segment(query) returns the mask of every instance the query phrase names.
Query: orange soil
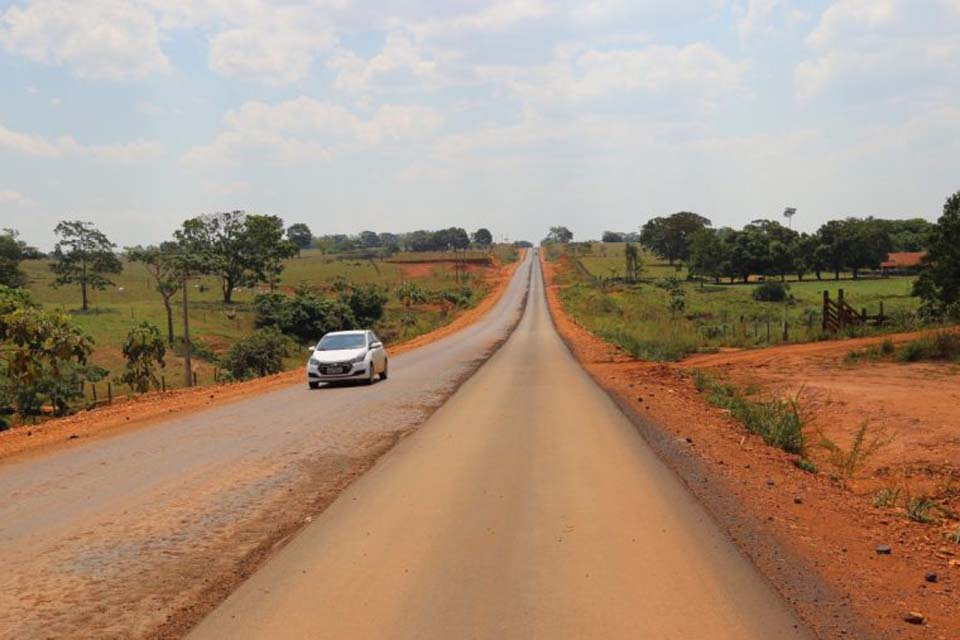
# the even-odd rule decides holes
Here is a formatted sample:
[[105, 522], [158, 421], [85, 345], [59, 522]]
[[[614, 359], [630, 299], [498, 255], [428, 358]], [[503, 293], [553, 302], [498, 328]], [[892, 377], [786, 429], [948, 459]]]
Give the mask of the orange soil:
[[[167, 419], [172, 416], [232, 402], [256, 393], [261, 393], [288, 385], [302, 383], [304, 373], [299, 369], [243, 382], [182, 389], [131, 397], [117, 397], [113, 404], [32, 425], [26, 425], [0, 432], [0, 461], [13, 456], [41, 454], [51, 447], [68, 446], [75, 440], [104, 437], [129, 428], [139, 428]], [[491, 291], [477, 306], [461, 313], [449, 324], [407, 342], [390, 346], [389, 353], [394, 356], [434, 342], [464, 328], [477, 320], [494, 306], [502, 296], [515, 270], [523, 258], [522, 254], [519, 260], [512, 264], [486, 269], [488, 281], [492, 283]], [[200, 380], [212, 378], [212, 371], [201, 371]]]
[[[454, 269], [455, 261], [438, 261], [410, 262], [400, 262], [396, 263], [402, 270], [405, 276], [412, 279], [425, 278], [429, 277], [437, 270], [444, 270], [452, 272]], [[488, 273], [492, 270], [496, 271], [497, 268], [491, 264], [465, 263], [461, 265], [461, 270], [473, 274], [480, 274], [486, 277]]]
[[[822, 638], [915, 638], [960, 640], [960, 546], [946, 540], [947, 527], [914, 524], [892, 509], [874, 507], [863, 494], [869, 482], [855, 483], [853, 492], [838, 487], [824, 472], [814, 476], [795, 467], [795, 457], [766, 445], [725, 412], [709, 405], [693, 385], [690, 367], [721, 369], [737, 381], [769, 383], [772, 389], [794, 390], [803, 383], [817, 397], [815, 423], [844, 446], [864, 413], [900, 433], [897, 441], [872, 461], [872, 466], [915, 465], [956, 471], [960, 455], [955, 424], [960, 410], [958, 383], [931, 365], [878, 365], [847, 370], [835, 362], [851, 349], [869, 343], [870, 339], [700, 356], [675, 366], [637, 361], [589, 333], [563, 311], [553, 280], [554, 270], [571, 268], [567, 263], [544, 263], [548, 296], [557, 327], [587, 371], [633, 413], [680, 451], [677, 457], [668, 460], [741, 546]], [[812, 597], [803, 577], [825, 586], [830, 597]], [[907, 624], [903, 617], [913, 610], [927, 617], [924, 625]], [[691, 476], [682, 470], [684, 458], [694, 460], [701, 475]], [[877, 555], [877, 545], [891, 545], [892, 555]], [[937, 583], [924, 580], [927, 572], [937, 573]], [[731, 498], [736, 503], [733, 511], [723, 509]]]

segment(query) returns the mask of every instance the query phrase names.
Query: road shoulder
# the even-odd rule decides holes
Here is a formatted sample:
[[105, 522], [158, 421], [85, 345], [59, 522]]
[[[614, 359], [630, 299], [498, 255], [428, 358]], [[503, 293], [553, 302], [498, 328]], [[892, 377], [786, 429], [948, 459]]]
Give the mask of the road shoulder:
[[[902, 528], [882, 515], [864, 513], [854, 498], [833, 486], [823, 475], [813, 476], [796, 468], [790, 455], [767, 446], [724, 413], [708, 405], [696, 391], [688, 375], [672, 366], [636, 361], [588, 332], [563, 311], [552, 277], [556, 263], [545, 262], [543, 271], [550, 310], [559, 333], [582, 366], [630, 419], [650, 445], [679, 476], [722, 527], [815, 632], [823, 638], [924, 638], [947, 632], [950, 602], [924, 585], [924, 569], [901, 536]], [[926, 611], [931, 619], [928, 627], [906, 624], [903, 614], [912, 610]], [[876, 548], [883, 544], [893, 545], [893, 555], [877, 555]], [[864, 519], [877, 526], [863, 526]]]

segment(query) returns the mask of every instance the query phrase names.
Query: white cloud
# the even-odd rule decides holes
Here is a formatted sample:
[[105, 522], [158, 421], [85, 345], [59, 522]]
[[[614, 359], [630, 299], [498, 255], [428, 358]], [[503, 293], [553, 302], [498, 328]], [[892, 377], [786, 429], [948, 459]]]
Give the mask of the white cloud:
[[223, 31], [211, 37], [208, 60], [212, 70], [223, 75], [247, 77], [274, 84], [286, 84], [298, 82], [306, 78], [316, 55], [331, 48], [336, 42], [335, 34], [330, 27], [317, 17], [315, 12], [306, 7], [288, 6], [271, 7], [262, 11], [255, 18], [240, 26]]
[[210, 144], [194, 147], [184, 157], [184, 161], [195, 164], [233, 163], [242, 154], [254, 149], [269, 152], [274, 160], [291, 163], [312, 159], [324, 159], [339, 151], [358, 145], [371, 146], [389, 142], [414, 141], [425, 138], [440, 127], [443, 118], [435, 111], [425, 107], [405, 105], [383, 105], [368, 118], [364, 118], [338, 105], [319, 101], [306, 96], [273, 105], [260, 102], [249, 102], [227, 113], [224, 119], [226, 127]]
[[80, 145], [70, 136], [63, 136], [53, 140], [10, 130], [0, 125], [0, 149], [4, 148], [35, 156], [46, 157], [60, 157], [70, 153], [75, 153], [81, 151]]
[[79, 77], [120, 79], [142, 77], [152, 73], [168, 71], [169, 63], [159, 45], [159, 32], [153, 14], [141, 6], [122, 0], [34, 0], [23, 8], [12, 6], [0, 15], [0, 47], [9, 52], [35, 61], [68, 67]]
[[737, 22], [738, 35], [743, 40], [773, 31], [772, 19], [775, 9], [782, 5], [782, 0], [748, 0], [748, 4]]
[[501, 82], [521, 96], [539, 101], [556, 100], [582, 101], [635, 92], [661, 95], [690, 92], [709, 101], [719, 95], [734, 93], [742, 90], [742, 78], [747, 65], [729, 59], [708, 43], [693, 43], [685, 46], [651, 45], [632, 50], [598, 51], [560, 50], [552, 64], [532, 68], [510, 67], [488, 67], [481, 72], [490, 79]]
[[0, 189], [0, 204], [24, 204], [28, 202], [28, 200], [23, 194], [11, 189]]
[[437, 20], [432, 20], [410, 27], [420, 37], [440, 35], [447, 36], [466, 31], [499, 31], [520, 23], [545, 17], [551, 12], [550, 7], [542, 0], [496, 0], [482, 10]]
[[821, 48], [835, 44], [850, 33], [865, 29], [872, 30], [888, 26], [895, 22], [897, 0], [838, 0], [824, 12], [817, 26], [807, 37], [807, 43], [812, 47]]
[[163, 144], [157, 141], [138, 139], [132, 142], [90, 146], [90, 154], [100, 159], [123, 164], [129, 164], [156, 157], [162, 154], [164, 150]]
[[440, 88], [463, 82], [468, 74], [465, 69], [454, 69], [460, 55], [450, 52], [424, 54], [423, 45], [403, 32], [392, 32], [387, 36], [380, 52], [368, 59], [363, 59], [351, 51], [340, 48], [327, 62], [328, 67], [336, 71], [337, 75], [334, 86], [339, 89], [354, 92], [361, 92], [376, 89], [402, 87], [420, 90]]

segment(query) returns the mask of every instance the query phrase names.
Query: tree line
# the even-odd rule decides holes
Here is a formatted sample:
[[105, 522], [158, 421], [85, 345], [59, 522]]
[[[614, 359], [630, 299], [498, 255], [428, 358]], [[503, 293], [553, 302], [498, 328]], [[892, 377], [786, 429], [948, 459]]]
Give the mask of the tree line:
[[332, 234], [314, 237], [306, 224], [295, 224], [288, 229], [288, 239], [300, 249], [315, 248], [327, 253], [345, 253], [362, 251], [389, 254], [406, 251], [412, 252], [433, 251], [461, 250], [474, 246], [481, 248], [486, 248], [492, 245], [494, 240], [492, 232], [486, 228], [480, 228], [471, 234], [461, 227], [452, 227], [436, 230], [418, 230], [407, 233], [378, 232], [365, 230], [356, 235]]
[[801, 280], [811, 274], [820, 280], [826, 272], [838, 280], [843, 272], [849, 272], [857, 279], [864, 270], [878, 268], [892, 251], [920, 251], [927, 248], [935, 225], [923, 219], [885, 220], [870, 217], [860, 218], [854, 217], [828, 221], [813, 233], [797, 232], [773, 220], [755, 220], [740, 229], [725, 227], [714, 229], [709, 219], [692, 212], [680, 212], [673, 215], [651, 219], [640, 230], [639, 244], [674, 264], [681, 261], [687, 264], [692, 275], [713, 279], [717, 284], [723, 279], [749, 281], [751, 276], [777, 277], [783, 280], [790, 274]]

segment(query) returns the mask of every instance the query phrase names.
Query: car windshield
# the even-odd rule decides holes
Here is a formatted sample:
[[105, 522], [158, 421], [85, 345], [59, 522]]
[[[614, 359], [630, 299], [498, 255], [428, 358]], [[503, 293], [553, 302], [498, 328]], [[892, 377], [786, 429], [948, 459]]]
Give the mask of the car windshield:
[[362, 348], [366, 346], [365, 336], [361, 334], [344, 334], [342, 335], [329, 335], [324, 337], [320, 342], [317, 349], [321, 351], [342, 350]]

